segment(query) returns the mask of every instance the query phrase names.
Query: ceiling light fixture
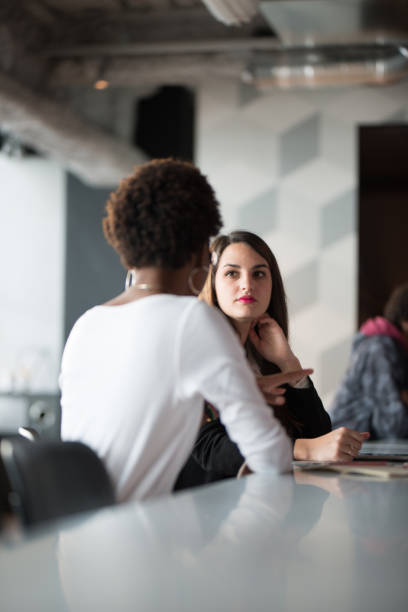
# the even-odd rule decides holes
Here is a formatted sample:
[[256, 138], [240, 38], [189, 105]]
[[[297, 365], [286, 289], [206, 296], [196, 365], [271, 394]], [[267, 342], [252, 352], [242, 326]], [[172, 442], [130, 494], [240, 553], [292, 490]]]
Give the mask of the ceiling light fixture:
[[109, 87], [109, 82], [106, 80], [102, 79], [98, 79], [94, 84], [94, 88], [97, 90], [103, 90]]

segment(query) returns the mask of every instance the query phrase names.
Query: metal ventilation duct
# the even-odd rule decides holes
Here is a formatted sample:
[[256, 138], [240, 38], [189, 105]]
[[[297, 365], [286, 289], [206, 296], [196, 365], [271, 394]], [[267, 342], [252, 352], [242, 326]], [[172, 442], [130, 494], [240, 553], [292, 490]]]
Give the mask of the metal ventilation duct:
[[322, 87], [336, 85], [371, 84], [383, 84], [408, 77], [408, 0], [275, 0], [260, 2], [260, 10], [278, 36], [282, 46], [281, 50], [254, 54], [250, 63], [242, 78], [262, 89], [270, 87]]
[[262, 91], [273, 87], [288, 88], [304, 87], [311, 88], [333, 86], [342, 86], [358, 84], [374, 84], [383, 85], [408, 76], [408, 53], [406, 47], [398, 47], [391, 45], [372, 45], [344, 46], [333, 45], [304, 48], [292, 48], [277, 52], [257, 52], [247, 69], [242, 76], [244, 81], [254, 85]]
[[304, 45], [341, 44], [377, 42], [399, 43], [408, 41], [408, 0], [274, 0], [261, 2], [260, 11], [278, 34], [283, 45], [296, 46]]

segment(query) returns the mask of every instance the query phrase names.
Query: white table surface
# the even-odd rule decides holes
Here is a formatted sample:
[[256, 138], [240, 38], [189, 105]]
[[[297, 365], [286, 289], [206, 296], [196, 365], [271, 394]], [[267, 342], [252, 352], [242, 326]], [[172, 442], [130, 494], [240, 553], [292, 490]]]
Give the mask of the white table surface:
[[18, 541], [2, 538], [0, 542], [0, 612], [124, 611], [197, 612], [213, 610], [223, 612], [304, 611], [325, 612], [407, 612], [408, 605], [408, 480], [378, 481], [319, 473], [304, 473], [294, 476], [252, 475], [240, 480], [232, 480], [143, 503], [131, 503], [66, 521]]

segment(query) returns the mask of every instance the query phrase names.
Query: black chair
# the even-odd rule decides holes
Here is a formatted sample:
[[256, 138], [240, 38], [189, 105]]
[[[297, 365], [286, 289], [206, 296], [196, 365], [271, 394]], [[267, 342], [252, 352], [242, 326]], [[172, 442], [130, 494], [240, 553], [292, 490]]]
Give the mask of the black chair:
[[23, 526], [31, 526], [62, 517], [115, 504], [113, 487], [102, 462], [90, 448], [80, 442], [57, 442], [41, 441], [33, 443], [13, 437], [2, 439], [0, 443], [0, 455], [10, 488], [8, 499], [11, 510], [19, 517]]
[[39, 440], [40, 436], [37, 430], [31, 427], [19, 427], [18, 430], [18, 434], [23, 437], [30, 441], [34, 442]]
[[[9, 502], [9, 497], [11, 490], [9, 481], [1, 459], [0, 460], [0, 529], [2, 528], [5, 520], [10, 514], [11, 510]], [[15, 439], [27, 444], [31, 443], [30, 441], [31, 432], [26, 434], [26, 430], [24, 427], [24, 431], [18, 433], [12, 432], [0, 432], [0, 443], [3, 438], [11, 439], [11, 440]]]

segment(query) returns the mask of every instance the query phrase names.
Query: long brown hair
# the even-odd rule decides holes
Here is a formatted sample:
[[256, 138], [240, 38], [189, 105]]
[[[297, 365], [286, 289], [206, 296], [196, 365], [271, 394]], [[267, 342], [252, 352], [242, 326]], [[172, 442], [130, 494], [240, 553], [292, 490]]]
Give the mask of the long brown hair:
[[[236, 243], [245, 243], [266, 260], [270, 269], [272, 280], [272, 289], [271, 298], [266, 311], [280, 326], [286, 338], [288, 338], [288, 319], [286, 297], [283, 283], [277, 260], [268, 245], [257, 235], [247, 231], [240, 230], [216, 237], [210, 246], [210, 263], [209, 272], [200, 297], [210, 305], [220, 309], [215, 289], [215, 278], [222, 253], [229, 245]], [[280, 371], [277, 365], [268, 361], [259, 353], [248, 338], [245, 347], [249, 361], [255, 361], [262, 375], [274, 374]], [[294, 436], [298, 424], [293, 418], [286, 407], [273, 406], [274, 414], [281, 422], [290, 436]], [[227, 318], [231, 323], [231, 318]]]

